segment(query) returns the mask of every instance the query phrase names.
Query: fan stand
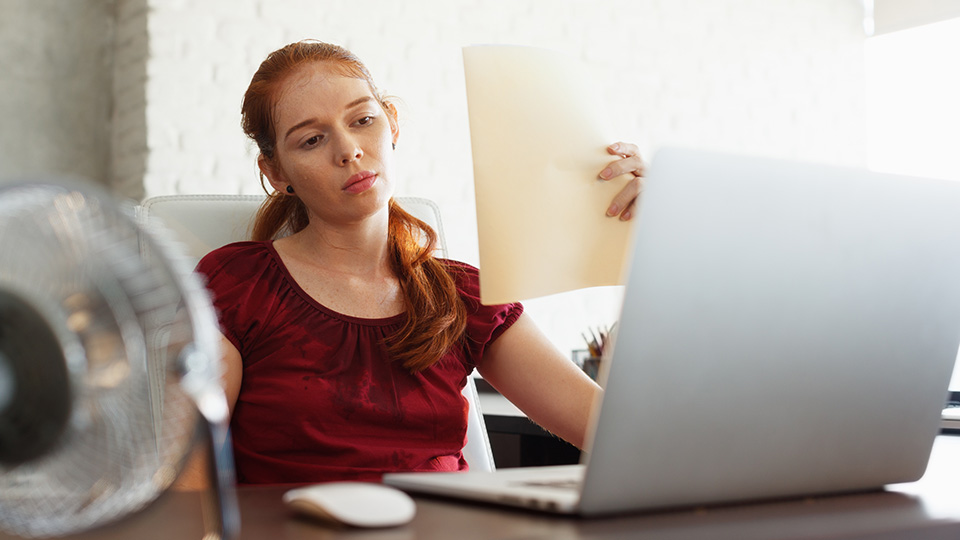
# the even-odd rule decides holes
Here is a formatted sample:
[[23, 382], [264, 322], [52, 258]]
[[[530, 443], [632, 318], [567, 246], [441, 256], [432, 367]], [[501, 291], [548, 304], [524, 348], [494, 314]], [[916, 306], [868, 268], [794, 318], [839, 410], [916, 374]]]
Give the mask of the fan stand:
[[203, 421], [198, 423], [198, 434], [208, 457], [207, 473], [210, 487], [204, 492], [203, 506], [204, 526], [206, 530], [203, 540], [231, 540], [239, 537], [240, 527], [240, 517], [234, 484], [233, 464], [228, 445], [222, 444], [229, 435], [224, 419], [226, 411], [226, 404], [222, 395], [201, 396], [197, 401]]

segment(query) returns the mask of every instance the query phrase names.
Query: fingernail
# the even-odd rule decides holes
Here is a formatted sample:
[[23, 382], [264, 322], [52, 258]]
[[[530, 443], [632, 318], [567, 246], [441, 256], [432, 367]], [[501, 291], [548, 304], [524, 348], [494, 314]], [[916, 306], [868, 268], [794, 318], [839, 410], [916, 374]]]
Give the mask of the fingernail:
[[620, 221], [625, 221], [629, 220], [632, 216], [631, 212], [628, 210], [623, 213], [620, 217]]
[[611, 149], [616, 152], [619, 152], [620, 148], [620, 147], [619, 143], [613, 143], [615, 144], [611, 145]]
[[609, 168], [605, 168], [600, 174], [600, 177], [604, 179], [609, 179], [612, 174], [612, 170], [608, 167]]
[[607, 212], [607, 216], [614, 216], [619, 212], [619, 208], [617, 204], [613, 204], [608, 208]]

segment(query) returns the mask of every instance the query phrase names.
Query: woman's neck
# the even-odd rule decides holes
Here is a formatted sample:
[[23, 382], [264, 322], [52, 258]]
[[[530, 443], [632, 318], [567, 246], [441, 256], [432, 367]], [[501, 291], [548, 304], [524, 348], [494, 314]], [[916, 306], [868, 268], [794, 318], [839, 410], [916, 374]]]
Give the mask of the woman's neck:
[[389, 254], [388, 211], [383, 212], [357, 223], [347, 224], [332, 224], [313, 218], [307, 227], [282, 241], [287, 252], [314, 265], [321, 266], [327, 270], [345, 274], [371, 276], [393, 274]]
[[374, 216], [360, 223], [347, 226], [335, 226], [312, 219], [310, 225], [300, 232], [276, 241], [274, 246], [291, 277], [308, 295], [322, 305], [339, 313], [360, 318], [379, 319], [394, 316], [403, 312], [405, 304], [398, 278], [393, 270], [389, 254], [387, 214], [385, 210], [383, 219], [379, 220]]

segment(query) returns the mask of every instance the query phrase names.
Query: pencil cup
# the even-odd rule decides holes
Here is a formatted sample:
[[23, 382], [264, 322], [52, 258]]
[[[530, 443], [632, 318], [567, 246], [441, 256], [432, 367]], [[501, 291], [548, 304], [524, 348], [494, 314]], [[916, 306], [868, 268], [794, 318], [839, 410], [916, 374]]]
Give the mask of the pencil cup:
[[585, 372], [591, 379], [596, 380], [601, 358], [598, 356], [591, 355], [589, 350], [586, 349], [572, 350], [572, 361]]
[[590, 356], [585, 358], [583, 362], [582, 369], [591, 379], [596, 380], [598, 374], [601, 358], [599, 357]]

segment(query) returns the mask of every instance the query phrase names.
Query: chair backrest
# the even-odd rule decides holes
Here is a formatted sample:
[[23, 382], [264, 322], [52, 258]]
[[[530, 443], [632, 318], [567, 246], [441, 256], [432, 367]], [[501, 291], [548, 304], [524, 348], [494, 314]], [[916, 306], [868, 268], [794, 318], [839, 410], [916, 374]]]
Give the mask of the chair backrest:
[[[144, 221], [156, 218], [168, 228], [176, 240], [182, 244], [194, 264], [207, 253], [229, 243], [249, 239], [253, 218], [265, 197], [257, 195], [212, 195], [180, 195], [162, 196], [146, 199], [138, 209], [139, 218]], [[463, 450], [464, 456], [472, 470], [491, 471], [495, 468], [491, 447], [480, 407], [474, 380], [470, 377], [462, 393], [469, 402], [467, 443]], [[438, 256], [446, 257], [446, 250], [442, 222], [438, 206], [429, 199], [397, 196], [396, 200], [402, 208], [434, 229], [438, 237]]]
[[[188, 255], [196, 262], [207, 253], [229, 243], [249, 239], [254, 215], [266, 197], [262, 195], [182, 195], [160, 196], [146, 199], [138, 209], [143, 220], [148, 217], [159, 218], [173, 233], [176, 239], [184, 245]], [[441, 257], [447, 256], [442, 222], [438, 205], [429, 199], [410, 197], [397, 197], [396, 200], [402, 208], [434, 229], [438, 237], [437, 255]]]

